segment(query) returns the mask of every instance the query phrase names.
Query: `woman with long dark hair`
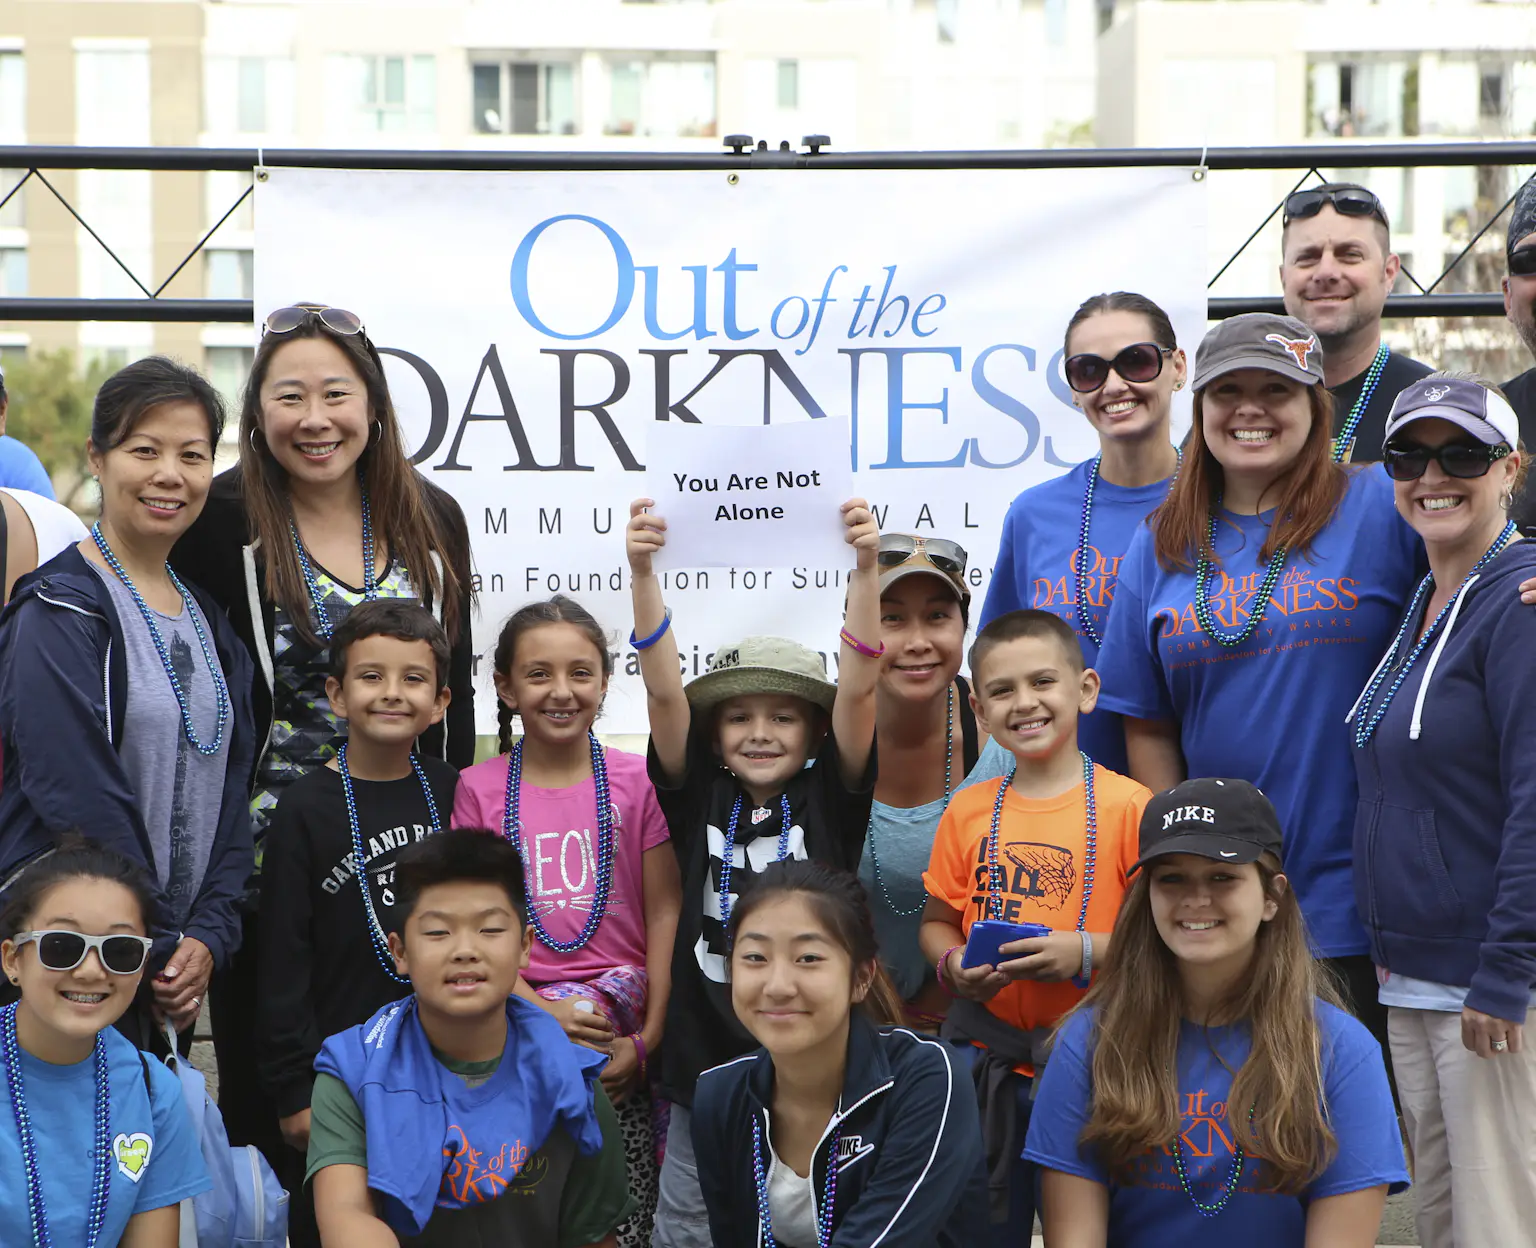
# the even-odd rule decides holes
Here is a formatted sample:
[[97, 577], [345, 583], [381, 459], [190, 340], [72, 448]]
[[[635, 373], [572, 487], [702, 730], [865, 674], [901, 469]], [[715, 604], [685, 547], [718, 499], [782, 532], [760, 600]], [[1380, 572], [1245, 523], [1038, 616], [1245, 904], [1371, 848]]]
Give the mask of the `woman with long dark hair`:
[[1403, 1152], [1380, 1050], [1364, 1027], [1342, 1010], [1328, 976], [1310, 955], [1306, 925], [1282, 864], [1282, 833], [1272, 804], [1250, 784], [1239, 780], [1201, 779], [1156, 795], [1143, 811], [1137, 872], [1120, 908], [1108, 957], [1085, 998], [1060, 1026], [1031, 1117], [1024, 1156], [1042, 1168], [1043, 1229], [1050, 1248], [1208, 1248], [1239, 1243], [1248, 1248], [1364, 1248], [1375, 1243], [1387, 1191], [1407, 1186]]
[[903, 1028], [889, 1026], [901, 1010], [901, 1001], [883, 974], [864, 892], [852, 875], [810, 860], [785, 860], [769, 866], [731, 911], [730, 979], [734, 1012], [763, 1047], [700, 1076], [691, 1118], [695, 1155], [715, 1248], [825, 1248], [834, 1243], [957, 1248], [977, 1242], [986, 1229], [987, 1209], [980, 1125], [965, 1053]]
[[101, 513], [89, 536], [18, 582], [0, 625], [0, 735], [4, 742], [4, 785], [0, 789], [0, 881], [50, 852], [66, 833], [80, 832], [145, 866], [158, 888], [149, 922], [155, 942], [144, 1008], [129, 1015], [144, 1048], [159, 1030], [149, 1015], [158, 1012], [184, 1031], [196, 1020], [214, 970], [227, 966], [240, 943], [239, 900], [253, 862], [246, 786], [254, 747], [248, 654], [211, 597], [178, 577], [166, 561], [173, 547], [204, 509], [225, 411], [217, 392], [196, 372], [164, 357], [150, 357], [123, 368], [103, 384], [95, 399], [88, 455], [101, 489]]
[[[355, 313], [315, 303], [279, 308], [266, 318], [240, 410], [240, 464], [215, 479], [204, 514], [177, 547], [173, 561], [181, 574], [210, 591], [257, 662], [253, 699], [260, 751], [247, 776], [258, 871], [262, 838], [279, 796], [295, 778], [333, 758], [345, 734], [326, 701], [327, 639], [355, 604], [378, 597], [418, 598], [436, 615], [451, 640], [450, 704], [442, 725], [422, 735], [420, 749], [462, 767], [474, 761], [470, 555], [467, 529], [459, 506], [409, 464], [378, 352]], [[214, 1010], [224, 1023], [219, 1051], [221, 1106], [232, 1139], [280, 1155], [276, 1120], [248, 1075], [254, 1064], [256, 969], [254, 911], [246, 913], [243, 952], [215, 988]]]

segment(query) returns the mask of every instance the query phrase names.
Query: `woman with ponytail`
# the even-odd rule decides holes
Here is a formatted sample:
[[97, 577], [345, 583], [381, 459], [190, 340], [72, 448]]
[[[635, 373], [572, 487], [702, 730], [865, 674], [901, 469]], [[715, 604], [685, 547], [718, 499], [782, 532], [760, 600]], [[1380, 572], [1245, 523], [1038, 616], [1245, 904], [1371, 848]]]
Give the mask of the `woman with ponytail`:
[[988, 1216], [982, 1137], [967, 1055], [939, 1041], [893, 1025], [904, 1003], [884, 974], [865, 892], [853, 875], [811, 860], [787, 859], [770, 865], [735, 904], [729, 926], [731, 995], [737, 1018], [763, 1045], [755, 1052], [706, 1072], [698, 1080], [691, 1118], [694, 1150], [715, 1248], [827, 1248], [834, 1244], [879, 1244], [888, 1248], [957, 1248], [982, 1242]]
[[[559, 596], [519, 608], [503, 626], [493, 657], [501, 755], [462, 772], [451, 820], [456, 828], [494, 828], [521, 850], [525, 866], [531, 952], [515, 991], [554, 1016], [573, 1042], [610, 1055], [601, 1077], [624, 1130], [631, 1188], [640, 1210], [617, 1231], [620, 1248], [646, 1243], [655, 1208], [659, 1163], [665, 1140], [666, 1102], [652, 1098], [651, 1065], [660, 1044], [671, 989], [671, 961], [681, 899], [678, 865], [644, 757], [602, 747], [593, 732], [614, 664], [605, 632], [591, 614], [569, 597]], [[513, 743], [513, 716], [521, 721], [522, 737]]]
[[1042, 1223], [1049, 1248], [1208, 1248], [1239, 1243], [1248, 1248], [1365, 1248], [1374, 1245], [1387, 1192], [1407, 1186], [1403, 1149], [1380, 1049], [1364, 1026], [1345, 1012], [1328, 973], [1312, 957], [1298, 899], [1281, 867], [1282, 837], [1275, 809], [1258, 789], [1239, 779], [1196, 779], [1154, 796], [1143, 813], [1135, 878], [1122, 904], [1107, 959], [1089, 992], [1059, 1028], [1031, 1118], [1024, 1156], [1042, 1169]]

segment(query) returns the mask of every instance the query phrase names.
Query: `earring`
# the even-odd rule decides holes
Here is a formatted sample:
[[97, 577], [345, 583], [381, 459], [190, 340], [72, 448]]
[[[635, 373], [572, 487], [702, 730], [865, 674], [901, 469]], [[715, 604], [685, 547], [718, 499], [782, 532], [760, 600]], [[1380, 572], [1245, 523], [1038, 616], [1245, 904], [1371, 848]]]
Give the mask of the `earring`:
[[1181, 380], [1175, 382], [1173, 389], [1176, 391], [1181, 391], [1184, 387], [1184, 382]]
[[1502, 508], [1507, 512], [1512, 510], [1514, 498], [1512, 490], [1507, 489], [1500, 495], [1500, 503]]
[[382, 421], [377, 420], [372, 423], [368, 445], [370, 448], [377, 445], [382, 439]]
[[264, 443], [264, 436], [259, 427], [253, 425], [248, 435], [248, 441], [253, 451], [260, 451], [261, 447], [257, 444], [257, 438], [261, 437]]

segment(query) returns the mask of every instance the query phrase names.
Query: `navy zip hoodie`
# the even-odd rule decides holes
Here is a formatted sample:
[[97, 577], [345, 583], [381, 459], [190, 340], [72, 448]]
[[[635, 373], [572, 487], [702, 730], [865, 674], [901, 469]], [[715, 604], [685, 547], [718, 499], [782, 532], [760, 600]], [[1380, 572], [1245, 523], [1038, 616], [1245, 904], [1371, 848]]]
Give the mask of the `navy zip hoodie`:
[[[1360, 798], [1353, 840], [1356, 896], [1375, 962], [1397, 974], [1468, 989], [1467, 1006], [1495, 1017], [1524, 1021], [1536, 982], [1536, 659], [1536, 611], [1520, 602], [1518, 584], [1536, 574], [1536, 543], [1520, 542], [1501, 553], [1453, 600], [1445, 623], [1406, 674], [1365, 749], [1355, 749]], [[1390, 669], [1372, 705], [1359, 704], [1354, 721], [1374, 713], [1400, 673]]]
[[[63, 833], [77, 831], [149, 867], [154, 881], [151, 846], [135, 792], [117, 754], [126, 729], [127, 673], [123, 628], [106, 587], [73, 545], [17, 583], [0, 621], [0, 736], [4, 750], [4, 784], [0, 788], [0, 888], [6, 887], [24, 866], [52, 848]], [[196, 938], [208, 947], [217, 967], [225, 967], [240, 942], [238, 903], [254, 866], [247, 787], [255, 741], [250, 695], [251, 667], [248, 654], [223, 614], [197, 586], [189, 586], [206, 617], [231, 697], [230, 744], [220, 816], [201, 887], [192, 905], [184, 932], [169, 931], [167, 901], [157, 890], [150, 969], [157, 972], [171, 956], [179, 935]]]
[[[857, 1012], [851, 1020], [844, 1085], [838, 1109], [812, 1156], [812, 1187], [818, 1207], [825, 1189], [833, 1126], [840, 1130], [832, 1246], [880, 1245], [884, 1248], [973, 1248], [987, 1237], [989, 1212], [981, 1130], [970, 1071], [971, 1056], [942, 1041], [900, 1028], [877, 1028]], [[698, 1080], [692, 1111], [692, 1135], [699, 1180], [709, 1214], [714, 1248], [759, 1248], [765, 1242], [759, 1218], [753, 1155], [752, 1124], [760, 1125], [766, 1171], [774, 1070], [768, 1051], [761, 1050], [703, 1073]]]

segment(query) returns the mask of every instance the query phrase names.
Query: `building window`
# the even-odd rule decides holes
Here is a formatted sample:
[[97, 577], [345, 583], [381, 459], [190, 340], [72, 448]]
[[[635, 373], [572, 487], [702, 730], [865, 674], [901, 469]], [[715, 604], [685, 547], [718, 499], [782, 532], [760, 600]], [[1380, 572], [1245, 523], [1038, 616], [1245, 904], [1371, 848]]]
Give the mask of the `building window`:
[[147, 45], [142, 49], [77, 49], [75, 55], [76, 95], [76, 139], [81, 144], [148, 146], [151, 142], [149, 55]]
[[0, 52], [0, 134], [19, 142], [26, 142], [26, 85], [25, 62], [21, 52]]
[[663, 137], [710, 137], [716, 133], [715, 68], [713, 58], [679, 57], [655, 57], [648, 59], [628, 59], [609, 61], [609, 113], [604, 132], [610, 135]]
[[573, 135], [579, 132], [576, 66], [567, 60], [511, 61], [494, 64], [477, 64], [472, 67], [473, 123], [475, 131], [482, 134]]
[[207, 299], [248, 300], [253, 297], [253, 254], [250, 250], [222, 249], [206, 249], [204, 253], [206, 270], [205, 289]]
[[205, 59], [205, 131], [214, 134], [289, 134], [295, 129], [294, 105], [296, 93], [295, 65], [291, 59], [276, 57], [245, 57], [211, 56]]
[[799, 109], [799, 63], [795, 60], [778, 60], [777, 65], [777, 102], [779, 108], [791, 110]]
[[396, 56], [331, 56], [327, 84], [331, 108], [343, 128], [352, 133], [428, 133], [436, 130], [436, 85], [435, 58], [430, 55]]
[[26, 215], [25, 210], [27, 189], [16, 189], [27, 175], [27, 171], [22, 169], [0, 169], [0, 200], [4, 200], [4, 206], [0, 208], [0, 229], [22, 229], [26, 227]]
[[27, 296], [28, 292], [28, 254], [26, 248], [14, 247], [0, 248], [0, 295], [7, 297]]
[[1479, 116], [1486, 120], [1501, 120], [1505, 112], [1505, 80], [1503, 72], [1499, 70], [1484, 71], [1479, 74]]
[[[250, 373], [253, 357], [253, 349], [249, 347], [229, 346], [210, 346], [205, 349], [205, 372], [208, 379], [224, 398], [230, 412], [237, 412], [243, 390]], [[226, 433], [237, 424], [230, 421]]]
[[1308, 86], [1308, 123], [1311, 136], [1356, 137], [1396, 137], [1416, 135], [1418, 128], [1418, 68], [1416, 60], [1363, 57], [1349, 60], [1322, 59], [1309, 65]]

